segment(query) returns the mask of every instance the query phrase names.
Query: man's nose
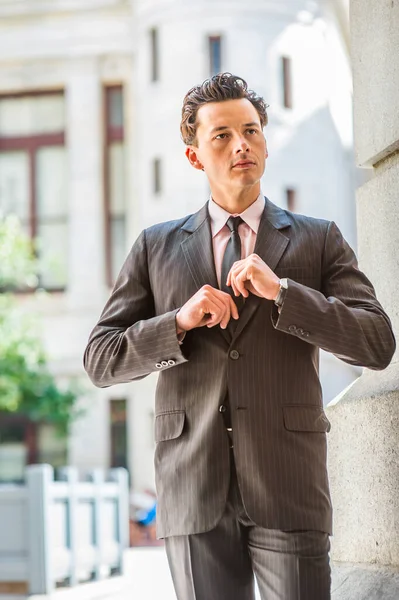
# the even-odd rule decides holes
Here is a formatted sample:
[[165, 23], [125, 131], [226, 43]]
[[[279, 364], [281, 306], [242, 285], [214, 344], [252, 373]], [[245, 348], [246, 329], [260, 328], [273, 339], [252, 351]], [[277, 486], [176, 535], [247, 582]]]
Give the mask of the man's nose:
[[245, 152], [251, 151], [250, 150], [250, 146], [247, 140], [243, 137], [239, 137], [236, 142], [236, 153]]

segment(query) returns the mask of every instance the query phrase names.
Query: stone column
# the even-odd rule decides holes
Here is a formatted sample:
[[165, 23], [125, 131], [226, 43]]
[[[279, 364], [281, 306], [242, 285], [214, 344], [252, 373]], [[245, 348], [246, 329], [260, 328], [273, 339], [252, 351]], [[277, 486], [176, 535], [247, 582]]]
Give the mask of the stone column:
[[96, 58], [80, 58], [71, 60], [66, 92], [67, 110], [67, 141], [69, 165], [70, 230], [70, 242], [68, 299], [72, 308], [80, 308], [98, 307], [103, 302], [105, 291], [105, 272], [104, 219], [102, 132], [103, 128], [102, 93], [99, 66]]
[[[332, 557], [335, 563], [333, 582], [333, 600], [393, 599], [399, 596], [399, 355], [397, 351], [391, 365], [383, 372], [367, 371], [338, 399], [329, 405], [326, 412], [333, 425], [329, 440], [329, 468], [334, 510], [334, 531]], [[394, 330], [399, 338], [399, 118], [399, 0], [351, 0], [351, 38], [354, 81], [354, 103], [356, 159], [359, 166], [373, 169], [373, 176], [357, 193], [359, 264], [374, 284], [379, 299], [391, 318]]]

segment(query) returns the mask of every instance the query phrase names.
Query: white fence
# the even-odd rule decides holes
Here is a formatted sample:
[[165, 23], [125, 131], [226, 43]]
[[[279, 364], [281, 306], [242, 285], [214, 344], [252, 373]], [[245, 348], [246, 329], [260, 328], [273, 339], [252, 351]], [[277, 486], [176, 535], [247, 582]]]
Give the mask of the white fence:
[[79, 581], [102, 578], [117, 573], [122, 573], [124, 549], [128, 546], [129, 521], [128, 512], [128, 481], [126, 469], [111, 469], [105, 482], [102, 470], [93, 470], [84, 482], [78, 481], [78, 471], [70, 466], [60, 470], [58, 480], [54, 481], [53, 469], [48, 465], [33, 465], [26, 468], [26, 485], [0, 485], [0, 583], [25, 583], [28, 594], [47, 594], [52, 592], [57, 584], [76, 585]]

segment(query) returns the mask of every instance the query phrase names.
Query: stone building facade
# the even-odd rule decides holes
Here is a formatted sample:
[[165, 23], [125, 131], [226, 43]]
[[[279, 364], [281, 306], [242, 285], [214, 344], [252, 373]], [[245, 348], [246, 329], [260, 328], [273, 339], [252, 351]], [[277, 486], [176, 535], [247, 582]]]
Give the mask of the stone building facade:
[[[36, 303], [29, 296], [20, 300], [27, 310], [37, 310], [52, 368], [60, 378], [80, 377], [87, 388], [81, 402], [87, 413], [75, 425], [65, 452], [47, 430], [37, 435], [37, 460], [51, 460], [52, 456], [83, 468], [127, 464], [135, 489], [153, 488], [153, 398], [156, 379], [153, 375], [138, 383], [98, 391], [89, 385], [82, 370], [82, 355], [89, 333], [105, 302], [117, 272], [134, 239], [145, 226], [198, 210], [210, 194], [205, 176], [189, 167], [179, 132], [180, 103], [188, 88], [222, 69], [241, 75], [269, 102], [269, 123], [266, 132], [270, 156], [262, 184], [264, 193], [281, 207], [336, 221], [351, 244], [356, 247], [354, 192], [357, 180], [353, 165], [351, 82], [345, 1], [257, 0], [199, 0], [192, 4], [181, 0], [0, 0], [0, 211], [18, 213], [29, 235], [39, 236], [43, 265], [40, 282], [49, 291]], [[320, 371], [327, 401], [359, 375], [359, 370], [323, 354]]]
[[[391, 363], [383, 372], [365, 370], [361, 377], [326, 410], [332, 426], [329, 438], [329, 469], [335, 518], [335, 529], [332, 547], [332, 557], [336, 564], [334, 600], [380, 600], [393, 600], [399, 597], [399, 351], [398, 347]], [[360, 266], [369, 274], [380, 300], [391, 319], [398, 345], [399, 323], [398, 281], [399, 221], [398, 193], [399, 185], [399, 40], [399, 3], [395, 0], [350, 0], [352, 62], [354, 79], [354, 111], [356, 163], [371, 172], [371, 176], [356, 193]]]

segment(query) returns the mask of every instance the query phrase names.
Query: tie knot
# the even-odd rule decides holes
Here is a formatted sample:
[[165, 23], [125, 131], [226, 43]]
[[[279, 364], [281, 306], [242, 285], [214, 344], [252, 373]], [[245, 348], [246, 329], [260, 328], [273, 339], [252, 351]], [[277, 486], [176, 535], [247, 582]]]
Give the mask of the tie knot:
[[231, 216], [227, 221], [227, 225], [230, 230], [231, 233], [236, 232], [237, 234], [239, 225], [243, 222], [242, 218], [240, 216], [236, 216], [236, 217]]

